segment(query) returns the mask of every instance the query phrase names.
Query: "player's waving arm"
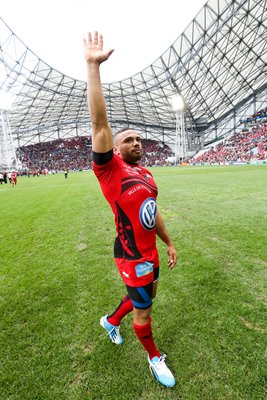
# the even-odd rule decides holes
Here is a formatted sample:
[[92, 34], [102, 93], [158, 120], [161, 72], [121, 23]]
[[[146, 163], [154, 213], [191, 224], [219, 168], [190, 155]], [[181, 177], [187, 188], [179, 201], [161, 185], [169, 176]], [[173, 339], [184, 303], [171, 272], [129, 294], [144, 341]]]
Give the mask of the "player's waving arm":
[[112, 133], [108, 122], [106, 108], [105, 100], [101, 84], [100, 71], [100, 64], [108, 59], [111, 54], [112, 54], [113, 50], [105, 51], [103, 49], [103, 36], [96, 31], [94, 34], [88, 32], [88, 38], [83, 40], [84, 46], [84, 56], [87, 63], [87, 91], [88, 105], [92, 123], [92, 151], [99, 153], [105, 153], [111, 150], [113, 146], [112, 141]]

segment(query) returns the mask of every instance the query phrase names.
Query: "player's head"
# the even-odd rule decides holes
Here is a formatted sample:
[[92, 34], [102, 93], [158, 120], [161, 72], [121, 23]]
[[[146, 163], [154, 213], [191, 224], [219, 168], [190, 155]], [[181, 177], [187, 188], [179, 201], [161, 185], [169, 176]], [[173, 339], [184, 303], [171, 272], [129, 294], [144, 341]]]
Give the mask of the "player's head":
[[128, 128], [123, 128], [115, 133], [113, 137], [113, 147], [114, 153], [121, 157], [125, 161], [131, 163], [137, 163], [141, 159], [142, 153], [142, 148], [141, 139], [139, 135], [135, 130]]

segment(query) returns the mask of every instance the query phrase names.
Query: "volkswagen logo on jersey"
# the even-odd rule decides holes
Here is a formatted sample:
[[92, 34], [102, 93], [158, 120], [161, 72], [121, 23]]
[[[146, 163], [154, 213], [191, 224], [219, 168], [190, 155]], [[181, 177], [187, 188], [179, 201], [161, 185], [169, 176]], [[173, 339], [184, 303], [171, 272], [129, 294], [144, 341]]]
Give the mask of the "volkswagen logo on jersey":
[[157, 208], [156, 203], [154, 198], [148, 198], [141, 204], [139, 215], [142, 226], [147, 230], [151, 230], [155, 227], [156, 223], [156, 216]]

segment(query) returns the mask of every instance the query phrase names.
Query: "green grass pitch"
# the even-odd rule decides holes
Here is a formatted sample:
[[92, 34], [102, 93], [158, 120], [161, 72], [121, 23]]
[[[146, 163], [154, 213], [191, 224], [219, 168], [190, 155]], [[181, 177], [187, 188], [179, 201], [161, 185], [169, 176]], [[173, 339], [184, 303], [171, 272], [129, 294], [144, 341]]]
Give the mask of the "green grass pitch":
[[154, 380], [149, 371], [146, 354], [134, 334], [129, 315], [123, 322], [121, 329], [124, 342], [121, 347], [111, 344], [99, 323], [99, 318], [114, 309], [126, 291], [116, 270], [112, 255], [115, 231], [112, 213], [101, 193], [98, 183], [92, 172], [70, 173], [68, 180], [61, 174], [33, 178], [19, 177], [17, 187], [13, 188], [8, 184], [0, 187], [0, 400], [153, 400], [170, 399], [193, 400], [253, 400], [266, 399], [267, 349], [267, 320], [266, 315], [267, 293], [267, 166], [243, 166], [158, 168], [152, 169], [159, 189], [158, 206], [179, 253], [179, 262], [173, 271], [168, 271], [165, 245], [159, 242], [161, 269], [158, 295], [154, 302], [153, 319], [154, 338], [161, 352], [167, 354], [167, 363], [176, 377], [177, 385], [170, 389], [164, 388]]

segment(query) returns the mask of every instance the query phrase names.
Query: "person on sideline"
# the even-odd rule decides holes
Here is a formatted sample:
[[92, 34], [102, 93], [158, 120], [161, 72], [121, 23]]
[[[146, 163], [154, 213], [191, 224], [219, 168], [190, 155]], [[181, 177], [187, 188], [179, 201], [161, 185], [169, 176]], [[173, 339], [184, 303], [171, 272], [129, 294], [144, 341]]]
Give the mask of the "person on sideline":
[[156, 244], [156, 234], [167, 245], [168, 263], [171, 270], [175, 265], [177, 256], [175, 248], [156, 205], [157, 187], [152, 174], [138, 163], [142, 154], [142, 146], [140, 137], [136, 131], [128, 127], [122, 129], [113, 136], [107, 117], [106, 106], [100, 78], [100, 64], [109, 58], [113, 50], [103, 51], [103, 35], [97, 33], [88, 33], [88, 38], [84, 40], [84, 55], [87, 65], [87, 90], [88, 104], [92, 125], [92, 144], [94, 172], [100, 184], [101, 189], [115, 216], [116, 230], [117, 234], [115, 239], [114, 252], [115, 263], [126, 286], [127, 292], [116, 309], [112, 314], [103, 316], [100, 320], [100, 324], [107, 332], [112, 342], [118, 345], [122, 344], [123, 340], [119, 330], [122, 319], [133, 310], [133, 327], [137, 337], [148, 354], [148, 361], [151, 372], [158, 381], [165, 386], [170, 387], [175, 386], [175, 380], [165, 361], [166, 356], [160, 353], [153, 339], [151, 322], [152, 300], [156, 294], [159, 272], [159, 259]]
[[16, 171], [12, 171], [11, 173], [11, 177], [12, 187], [15, 187], [17, 184], [17, 173]]

